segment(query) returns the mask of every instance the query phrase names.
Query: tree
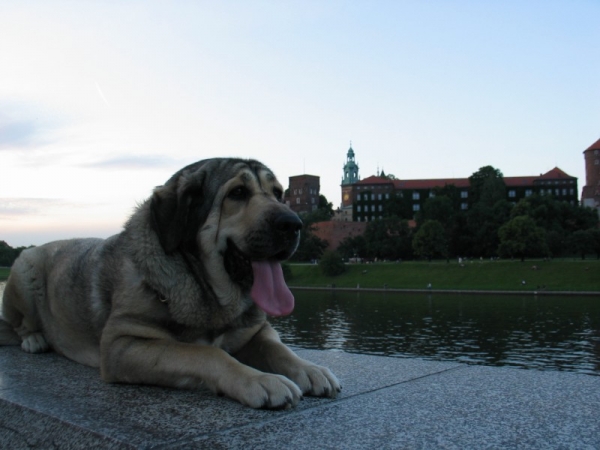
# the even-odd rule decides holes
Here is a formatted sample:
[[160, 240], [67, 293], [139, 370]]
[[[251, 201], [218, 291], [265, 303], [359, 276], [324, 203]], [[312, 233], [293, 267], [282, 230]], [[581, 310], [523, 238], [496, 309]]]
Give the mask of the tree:
[[537, 225], [546, 231], [546, 241], [552, 256], [560, 256], [566, 254], [579, 253], [583, 250], [578, 242], [587, 240], [581, 232], [574, 242], [572, 235], [578, 231], [592, 230], [598, 227], [598, 218], [596, 212], [590, 208], [570, 204], [547, 195], [545, 196], [533, 195], [525, 199], [520, 200], [511, 211], [510, 217], [525, 216], [531, 217]]
[[395, 195], [391, 195], [389, 199], [384, 202], [384, 206], [383, 208], [385, 217], [395, 217], [409, 220], [413, 218], [412, 202], [408, 198], [403, 196], [402, 193], [398, 193]]
[[367, 245], [365, 237], [362, 235], [347, 237], [341, 241], [337, 249], [338, 253], [344, 258], [348, 259], [357, 257], [360, 258], [365, 258], [367, 255]]
[[549, 250], [546, 242], [545, 231], [540, 227], [536, 226], [535, 221], [531, 218], [527, 216], [518, 216], [513, 218], [501, 227], [498, 232], [500, 240], [498, 251], [501, 257], [517, 257], [524, 261], [525, 257], [531, 257], [548, 256]]
[[596, 253], [597, 259], [600, 259], [600, 228], [596, 227], [589, 230], [590, 235], [592, 239], [592, 246], [591, 250]]
[[9, 245], [4, 241], [0, 241], [0, 267], [11, 267], [14, 262], [21, 252], [27, 248], [25, 247], [20, 247], [14, 248]]
[[346, 271], [346, 267], [340, 254], [335, 251], [326, 251], [323, 255], [319, 262], [319, 266], [323, 274], [327, 276], [336, 276], [341, 274]]
[[490, 257], [496, 255], [499, 243], [499, 237], [498, 232], [500, 227], [506, 223], [509, 217], [511, 206], [506, 200], [502, 200], [491, 206], [487, 205], [482, 202], [475, 204], [466, 212], [461, 230], [463, 235], [462, 242], [462, 254], [477, 257]]
[[329, 221], [333, 215], [332, 203], [328, 202], [325, 196], [320, 194], [318, 208], [310, 213], [304, 213], [300, 215], [303, 222], [303, 227], [301, 231], [300, 242], [298, 249], [291, 259], [297, 261], [309, 261], [320, 258], [324, 250], [328, 246], [328, 242], [317, 237], [314, 233], [314, 224], [323, 221]]
[[[502, 191], [505, 187], [503, 179], [503, 175], [501, 171], [491, 166], [484, 166], [470, 176], [469, 181], [470, 185], [469, 200], [471, 204], [475, 204], [483, 199], [489, 207], [499, 200], [505, 198], [505, 192]], [[500, 196], [501, 191], [503, 196]]]
[[460, 244], [455, 246], [455, 250], [460, 252], [464, 255], [489, 257], [495, 255], [499, 244], [498, 230], [508, 219], [511, 206], [506, 199], [506, 189], [501, 171], [491, 166], [483, 166], [469, 178], [470, 185], [469, 198], [469, 208], [461, 220], [464, 226], [460, 230], [461, 236], [454, 241]]
[[305, 226], [301, 229], [300, 243], [297, 250], [291, 259], [295, 261], [309, 261], [319, 259], [328, 245], [328, 242], [319, 238], [313, 234], [314, 228], [312, 225]]
[[595, 238], [589, 230], [578, 230], [571, 234], [569, 241], [569, 246], [572, 252], [580, 255], [582, 260], [584, 260], [587, 253], [594, 251]]
[[447, 257], [447, 241], [444, 228], [440, 222], [436, 220], [426, 220], [415, 234], [412, 242], [412, 246], [415, 254], [430, 260], [436, 256]]
[[407, 221], [394, 217], [386, 218], [369, 222], [365, 231], [364, 236], [366, 244], [367, 256], [373, 258], [395, 260], [402, 258], [409, 258], [411, 255], [411, 232]]
[[421, 215], [422, 221], [429, 220], [436, 220], [441, 223], [446, 230], [451, 224], [455, 215], [455, 208], [453, 207], [451, 199], [445, 196], [437, 196], [431, 197], [426, 200], [423, 207], [423, 211]]

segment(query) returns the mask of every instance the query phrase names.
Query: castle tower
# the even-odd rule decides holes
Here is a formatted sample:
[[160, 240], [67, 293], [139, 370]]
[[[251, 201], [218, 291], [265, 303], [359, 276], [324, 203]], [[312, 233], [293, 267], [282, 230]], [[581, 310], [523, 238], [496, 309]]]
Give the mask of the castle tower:
[[355, 155], [351, 145], [347, 153], [347, 160], [343, 167], [344, 173], [342, 180], [342, 185], [353, 184], [359, 181], [358, 175], [359, 167], [355, 160]]
[[304, 175], [301, 175], [289, 177], [289, 188], [286, 192], [285, 201], [295, 213], [308, 213], [317, 209], [319, 204], [320, 186], [320, 176], [308, 175]]
[[355, 160], [355, 154], [350, 142], [350, 147], [347, 153], [347, 160], [343, 167], [344, 174], [342, 178], [342, 209], [349, 208], [351, 213], [352, 201], [353, 203], [351, 185], [359, 181], [359, 167]]
[[586, 183], [582, 190], [581, 201], [582, 205], [597, 209], [600, 216], [600, 138], [586, 150], [583, 152], [584, 154], [586, 174]]

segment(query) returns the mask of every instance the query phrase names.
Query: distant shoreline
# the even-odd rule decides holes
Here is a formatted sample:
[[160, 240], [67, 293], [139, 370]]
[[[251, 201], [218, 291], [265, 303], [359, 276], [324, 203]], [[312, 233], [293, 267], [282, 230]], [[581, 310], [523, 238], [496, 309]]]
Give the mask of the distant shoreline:
[[327, 286], [323, 287], [313, 286], [288, 286], [292, 290], [309, 290], [340, 292], [362, 292], [406, 294], [412, 293], [425, 294], [451, 294], [460, 295], [464, 294], [475, 295], [513, 295], [556, 296], [566, 295], [573, 296], [598, 296], [600, 299], [600, 291], [556, 291], [534, 290], [530, 291], [504, 290], [484, 290], [472, 289], [474, 290], [462, 289], [458, 290], [452, 289], [401, 289], [393, 288], [345, 287]]

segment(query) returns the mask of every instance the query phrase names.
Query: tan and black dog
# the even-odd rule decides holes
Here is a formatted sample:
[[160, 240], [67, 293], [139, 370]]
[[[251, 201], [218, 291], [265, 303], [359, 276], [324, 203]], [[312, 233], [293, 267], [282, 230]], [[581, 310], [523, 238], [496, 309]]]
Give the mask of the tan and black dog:
[[175, 174], [135, 211], [120, 234], [107, 239], [77, 239], [53, 242], [24, 251], [13, 266], [5, 289], [0, 327], [0, 344], [20, 344], [23, 350], [34, 354], [51, 349], [77, 362], [100, 368], [102, 378], [108, 382], [148, 384], [182, 388], [198, 388], [204, 386], [254, 408], [285, 408], [295, 406], [302, 394], [335, 397], [340, 390], [340, 383], [329, 370], [301, 359], [281, 343], [277, 333], [267, 322], [267, 315], [288, 315], [294, 307], [294, 298], [284, 282], [280, 262], [290, 257], [297, 248], [302, 221], [282, 201], [283, 191], [274, 174], [264, 165], [254, 160], [220, 158], [204, 160], [186, 167]]

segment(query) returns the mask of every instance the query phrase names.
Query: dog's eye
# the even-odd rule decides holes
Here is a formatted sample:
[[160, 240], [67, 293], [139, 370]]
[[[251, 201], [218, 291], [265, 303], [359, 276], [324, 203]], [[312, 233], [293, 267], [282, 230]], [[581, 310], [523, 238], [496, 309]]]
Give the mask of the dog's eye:
[[281, 189], [277, 188], [273, 188], [273, 193], [275, 197], [276, 197], [278, 201], [282, 201], [283, 197], [283, 193]]
[[228, 195], [230, 199], [238, 201], [242, 201], [248, 199], [250, 195], [250, 191], [244, 186], [238, 186], [230, 191]]

